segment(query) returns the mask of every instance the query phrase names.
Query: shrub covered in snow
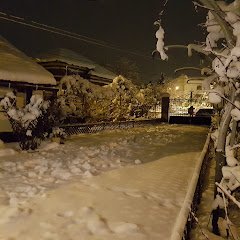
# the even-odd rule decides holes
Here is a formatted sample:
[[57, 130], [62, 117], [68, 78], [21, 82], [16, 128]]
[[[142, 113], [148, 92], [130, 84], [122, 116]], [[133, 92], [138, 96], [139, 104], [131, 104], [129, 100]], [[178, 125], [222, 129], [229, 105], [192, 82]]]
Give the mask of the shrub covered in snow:
[[110, 118], [114, 120], [125, 120], [130, 118], [130, 114], [133, 106], [137, 104], [137, 100], [136, 96], [139, 90], [137, 86], [135, 85], [129, 80], [120, 75], [114, 79], [112, 83], [105, 87], [112, 90], [112, 95], [110, 107]]
[[110, 103], [110, 99], [108, 99], [108, 94], [103, 88], [88, 81], [84, 79], [78, 75], [72, 75], [70, 76], [66, 76], [61, 79], [60, 84], [60, 90], [58, 96], [60, 102], [61, 108], [65, 116], [69, 120], [74, 119], [78, 122], [85, 122], [90, 121], [94, 118], [97, 119], [102, 118], [106, 118], [109, 113], [106, 113]]
[[60, 144], [61, 143], [64, 143], [65, 137], [66, 139], [66, 134], [63, 128], [57, 127], [53, 127], [50, 136], [52, 139], [55, 138], [59, 139]]
[[112, 83], [102, 87], [94, 84], [77, 75], [63, 77], [60, 82], [60, 90], [58, 96], [62, 111], [66, 118], [71, 122], [73, 118], [78, 122], [91, 122], [108, 121], [127, 120], [136, 116], [135, 112], [140, 109], [144, 109], [146, 118], [148, 111], [157, 103], [156, 96], [152, 92], [156, 92], [151, 84], [144, 88], [140, 88], [129, 80], [120, 75], [114, 79]]
[[53, 117], [53, 113], [50, 107], [50, 101], [44, 101], [41, 95], [33, 95], [31, 98], [29, 103], [23, 108], [18, 108], [16, 105], [16, 98], [14, 92], [7, 93], [4, 99], [2, 99], [1, 104], [6, 112], [12, 126], [14, 132], [19, 140], [19, 144], [21, 148], [26, 150], [31, 149], [36, 149], [40, 144], [42, 139], [44, 139], [50, 130], [52, 126], [56, 119], [52, 119]]

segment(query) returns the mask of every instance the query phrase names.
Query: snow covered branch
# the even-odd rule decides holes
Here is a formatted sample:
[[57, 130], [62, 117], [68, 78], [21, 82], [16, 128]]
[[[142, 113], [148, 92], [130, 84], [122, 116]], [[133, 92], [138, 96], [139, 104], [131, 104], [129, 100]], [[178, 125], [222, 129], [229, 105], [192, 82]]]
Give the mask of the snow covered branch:
[[215, 185], [220, 188], [223, 193], [233, 202], [240, 208], [240, 202], [236, 200], [236, 198], [231, 195], [228, 191], [217, 182], [215, 182]]
[[165, 52], [164, 45], [164, 32], [165, 34], [164, 30], [161, 25], [160, 21], [155, 21], [154, 24], [155, 25], [159, 27], [157, 31], [156, 32], [156, 37], [158, 40], [157, 39], [156, 49], [159, 53], [162, 60], [167, 60], [168, 58], [168, 57]]

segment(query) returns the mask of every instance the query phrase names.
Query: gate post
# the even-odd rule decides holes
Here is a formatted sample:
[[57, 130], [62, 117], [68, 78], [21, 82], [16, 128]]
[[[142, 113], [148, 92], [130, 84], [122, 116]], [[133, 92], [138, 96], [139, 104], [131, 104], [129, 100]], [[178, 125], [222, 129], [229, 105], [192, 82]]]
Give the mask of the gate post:
[[163, 98], [162, 96], [162, 100], [161, 113], [161, 120], [164, 122], [168, 122], [169, 120], [169, 96], [164, 96]]

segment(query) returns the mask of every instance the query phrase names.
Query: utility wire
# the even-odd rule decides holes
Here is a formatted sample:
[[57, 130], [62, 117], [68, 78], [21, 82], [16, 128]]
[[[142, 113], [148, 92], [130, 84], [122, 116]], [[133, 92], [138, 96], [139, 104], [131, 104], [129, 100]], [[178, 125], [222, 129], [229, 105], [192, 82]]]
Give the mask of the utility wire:
[[126, 50], [103, 42], [96, 39], [92, 38], [82, 35], [76, 33], [51, 26], [37, 22], [33, 21], [26, 21], [24, 18], [8, 14], [0, 11], [0, 19], [1, 19], [19, 24], [27, 26], [33, 28], [53, 33], [67, 37], [85, 42], [98, 46], [111, 49], [114, 50], [123, 52], [140, 57], [147, 59], [152, 59], [152, 57], [150, 56], [145, 55], [137, 53], [133, 51]]

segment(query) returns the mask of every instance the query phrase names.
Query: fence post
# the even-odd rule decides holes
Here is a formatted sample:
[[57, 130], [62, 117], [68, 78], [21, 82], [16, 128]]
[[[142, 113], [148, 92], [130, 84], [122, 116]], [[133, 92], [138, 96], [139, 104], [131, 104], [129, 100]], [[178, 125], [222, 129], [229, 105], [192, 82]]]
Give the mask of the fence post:
[[169, 116], [169, 104], [170, 100], [169, 102], [169, 97], [163, 97], [162, 99], [161, 114], [161, 118], [163, 122], [168, 122]]

